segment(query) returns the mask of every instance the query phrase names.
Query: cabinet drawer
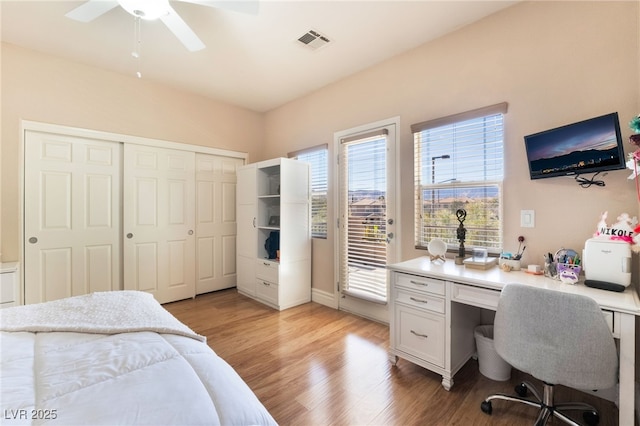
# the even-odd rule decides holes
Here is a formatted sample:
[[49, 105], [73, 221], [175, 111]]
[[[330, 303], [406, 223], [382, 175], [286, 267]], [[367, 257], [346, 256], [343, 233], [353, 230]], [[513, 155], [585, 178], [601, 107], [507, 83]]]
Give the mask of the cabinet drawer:
[[469, 305], [490, 309], [495, 311], [497, 308], [500, 295], [500, 290], [493, 290], [466, 285], [453, 283], [452, 286], [452, 293], [451, 300]]
[[272, 304], [278, 306], [278, 285], [274, 283], [264, 280], [256, 280], [256, 296], [264, 301]]
[[439, 313], [445, 313], [445, 302], [444, 298], [431, 296], [423, 293], [421, 294], [407, 291], [401, 288], [397, 288], [395, 291], [395, 301], [399, 303], [403, 303], [417, 308]]
[[444, 296], [445, 292], [445, 282], [441, 280], [400, 273], [395, 273], [395, 283], [397, 286], [419, 291], [423, 292], [427, 292], [438, 295]]
[[258, 259], [256, 266], [256, 277], [260, 279], [268, 281], [272, 283], [279, 283], [279, 263], [275, 262], [264, 259]]
[[443, 368], [444, 368], [445, 348], [445, 316], [423, 311], [402, 305], [395, 304], [395, 316], [397, 329], [395, 346], [397, 349]]

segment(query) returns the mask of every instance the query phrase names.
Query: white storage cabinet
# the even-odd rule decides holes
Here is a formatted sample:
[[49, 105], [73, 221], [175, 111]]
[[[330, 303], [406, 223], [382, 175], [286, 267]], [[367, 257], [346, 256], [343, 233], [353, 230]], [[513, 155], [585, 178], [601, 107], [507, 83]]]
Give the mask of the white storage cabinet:
[[[311, 301], [311, 257], [309, 164], [300, 161], [283, 158], [278, 158], [240, 167], [237, 173], [237, 288], [239, 292], [262, 302], [276, 309], [281, 310]], [[273, 232], [279, 233], [279, 258], [269, 258], [265, 243]]]

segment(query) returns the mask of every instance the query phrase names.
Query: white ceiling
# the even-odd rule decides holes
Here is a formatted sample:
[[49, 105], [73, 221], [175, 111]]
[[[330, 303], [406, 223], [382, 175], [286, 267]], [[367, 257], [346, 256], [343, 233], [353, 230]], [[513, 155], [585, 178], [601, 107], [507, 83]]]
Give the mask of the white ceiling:
[[[143, 21], [140, 71], [145, 79], [160, 82], [218, 100], [261, 112], [270, 110], [336, 81], [457, 29], [511, 5], [517, 1], [456, 1], [396, 1], [292, 0], [286, 1], [260, 0], [258, 14], [247, 14], [178, 1], [171, 1], [172, 6], [207, 46], [205, 50], [190, 53], [160, 21]], [[1, 0], [2, 41], [124, 74], [134, 76], [138, 68], [131, 54], [134, 46], [134, 18], [118, 6], [90, 23], [81, 23], [65, 17], [65, 13], [80, 5], [84, 1], [17, 1]], [[313, 51], [296, 40], [312, 28], [332, 40], [328, 45]]]

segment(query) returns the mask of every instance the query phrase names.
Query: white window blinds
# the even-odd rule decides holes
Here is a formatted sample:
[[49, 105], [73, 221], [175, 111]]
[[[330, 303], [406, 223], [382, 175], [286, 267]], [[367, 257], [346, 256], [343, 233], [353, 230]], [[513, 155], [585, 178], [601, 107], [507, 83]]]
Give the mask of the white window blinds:
[[326, 144], [293, 153], [289, 153], [289, 157], [293, 157], [301, 161], [308, 162], [311, 166], [311, 233], [313, 238], [327, 238], [327, 200], [328, 178], [328, 148]]
[[387, 141], [387, 129], [381, 130], [342, 139], [340, 146], [340, 216], [341, 220], [340, 279], [342, 293], [379, 303], [386, 303], [387, 297], [386, 273], [387, 245], [386, 237]]
[[502, 245], [501, 208], [502, 200], [504, 115], [508, 105], [505, 103], [412, 125], [414, 137], [415, 205], [415, 247], [426, 247], [432, 238], [441, 238], [453, 249], [458, 247], [459, 243], [456, 237], [456, 229], [459, 225], [456, 215], [457, 209], [464, 209], [467, 213], [464, 225], [467, 230], [465, 242], [466, 247], [484, 247], [498, 253]]

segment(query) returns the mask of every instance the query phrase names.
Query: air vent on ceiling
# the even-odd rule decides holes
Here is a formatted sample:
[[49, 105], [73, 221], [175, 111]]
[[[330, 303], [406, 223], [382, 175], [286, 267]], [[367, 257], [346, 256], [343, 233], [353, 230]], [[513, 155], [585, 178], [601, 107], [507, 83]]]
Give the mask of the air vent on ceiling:
[[327, 37], [314, 30], [310, 30], [300, 37], [298, 41], [307, 47], [312, 50], [316, 50], [322, 47], [327, 45], [330, 41]]

